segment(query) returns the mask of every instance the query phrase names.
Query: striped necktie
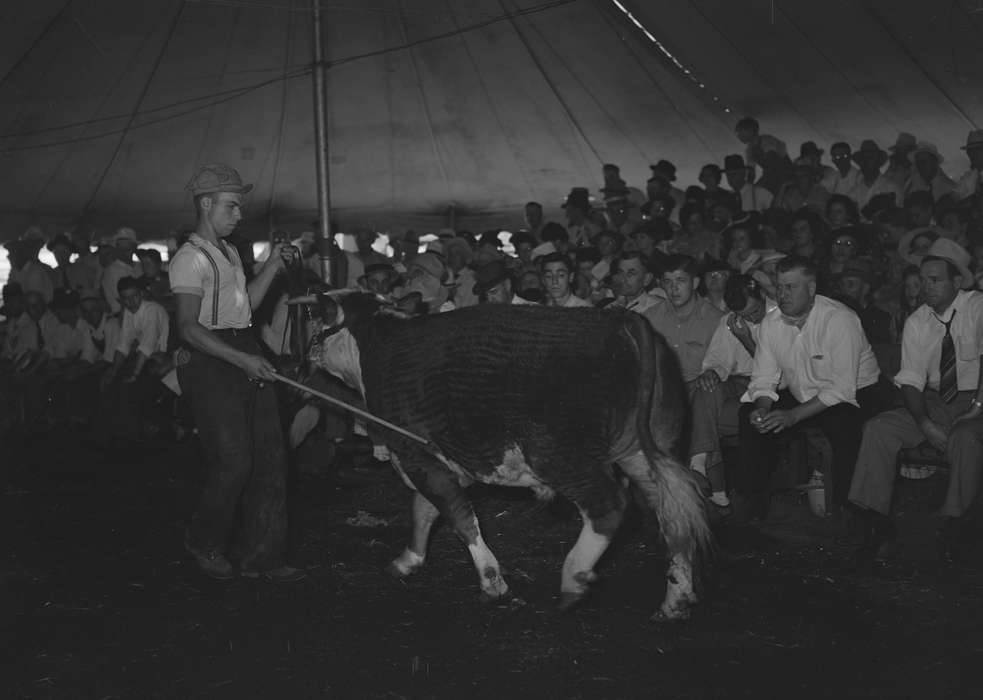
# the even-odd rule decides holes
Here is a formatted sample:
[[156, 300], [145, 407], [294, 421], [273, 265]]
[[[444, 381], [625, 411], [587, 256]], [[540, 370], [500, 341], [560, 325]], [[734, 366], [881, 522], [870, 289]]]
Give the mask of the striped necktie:
[[955, 314], [955, 309], [948, 322], [940, 321], [945, 327], [945, 334], [943, 338], [941, 347], [939, 392], [943, 402], [948, 403], [956, 396], [958, 390], [955, 352], [954, 343], [950, 330]]

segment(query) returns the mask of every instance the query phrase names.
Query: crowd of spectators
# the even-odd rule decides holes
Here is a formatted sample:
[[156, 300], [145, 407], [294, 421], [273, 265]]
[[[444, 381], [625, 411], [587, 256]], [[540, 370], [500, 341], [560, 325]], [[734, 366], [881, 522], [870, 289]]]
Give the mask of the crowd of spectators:
[[[950, 486], [943, 509], [946, 542], [966, 536], [983, 469], [979, 376], [983, 339], [983, 189], [983, 131], [970, 132], [965, 148], [969, 168], [951, 178], [936, 147], [903, 132], [886, 150], [873, 140], [829, 145], [830, 163], [817, 143], [804, 142], [793, 160], [786, 144], [746, 117], [735, 128], [744, 151], [699, 169], [699, 183], [680, 189], [673, 162], [656, 162], [643, 189], [625, 182], [616, 163], [603, 165], [596, 185], [572, 187], [562, 206], [564, 221], [546, 221], [541, 203], [525, 204], [523, 225], [515, 233], [442, 230], [425, 242], [413, 231], [391, 241], [391, 257], [375, 251], [377, 233], [367, 228], [353, 230], [355, 252], [340, 253], [334, 283], [382, 295], [411, 313], [437, 313], [487, 303], [623, 309], [644, 315], [678, 355], [692, 408], [686, 437], [691, 468], [704, 480], [711, 506], [723, 516], [766, 517], [770, 482], [784, 436], [812, 425], [831, 445], [833, 469], [821, 476], [836, 511], [850, 514], [861, 549], [874, 554], [894, 536], [889, 514], [898, 449], [929, 442], [949, 461]], [[93, 411], [83, 391], [98, 392], [104, 402], [97, 419], [108, 432], [145, 430], [141, 417], [154, 405], [180, 426], [181, 410], [164, 387], [182, 353], [170, 328], [169, 285], [161, 257], [155, 250], [138, 249], [136, 232], [124, 227], [92, 249], [87, 241], [60, 234], [49, 241], [36, 227], [6, 245], [13, 270], [4, 297], [3, 386], [18, 385], [16, 409], [25, 420], [92, 422]], [[253, 320], [271, 356], [298, 354], [303, 332], [285, 301], [322, 280], [314, 233], [293, 237], [294, 260]], [[723, 441], [739, 436], [737, 463], [725, 470]], [[236, 242], [248, 276], [253, 261], [250, 243]], [[58, 262], [53, 269], [37, 259], [46, 244]], [[274, 231], [273, 243], [291, 238], [290, 233]]]

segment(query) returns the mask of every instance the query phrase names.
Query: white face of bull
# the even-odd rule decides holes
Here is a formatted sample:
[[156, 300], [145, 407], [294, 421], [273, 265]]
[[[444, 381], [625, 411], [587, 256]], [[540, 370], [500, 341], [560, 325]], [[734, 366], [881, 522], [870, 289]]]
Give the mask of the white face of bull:
[[[312, 348], [310, 360], [317, 367], [339, 378], [349, 386], [357, 390], [364, 399], [365, 392], [361, 369], [359, 348], [355, 339], [346, 327], [328, 336]], [[344, 321], [344, 312], [339, 304], [337, 315], [332, 326], [341, 325]]]

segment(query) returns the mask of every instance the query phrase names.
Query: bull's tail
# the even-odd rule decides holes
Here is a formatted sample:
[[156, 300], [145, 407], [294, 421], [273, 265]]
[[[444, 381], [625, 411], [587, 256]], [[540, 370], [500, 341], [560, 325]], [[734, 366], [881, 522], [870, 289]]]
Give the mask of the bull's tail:
[[692, 472], [684, 466], [675, 454], [680, 443], [680, 435], [688, 406], [686, 388], [675, 356], [662, 338], [658, 336], [645, 319], [637, 314], [628, 313], [627, 330], [638, 349], [639, 381], [636, 410], [636, 431], [644, 460], [631, 460], [635, 463], [625, 470], [630, 480], [641, 491], [646, 502], [655, 512], [662, 536], [671, 555], [682, 554], [695, 564], [704, 561], [712, 550], [712, 535], [707, 518], [706, 501]]

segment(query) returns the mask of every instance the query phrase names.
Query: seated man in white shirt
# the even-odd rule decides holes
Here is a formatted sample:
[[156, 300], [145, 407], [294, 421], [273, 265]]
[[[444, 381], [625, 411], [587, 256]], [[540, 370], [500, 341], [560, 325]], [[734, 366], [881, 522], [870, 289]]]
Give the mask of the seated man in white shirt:
[[27, 354], [38, 352], [41, 345], [40, 330], [35, 322], [26, 312], [25, 295], [20, 285], [16, 283], [9, 283], [2, 288], [3, 305], [0, 314], [6, 318], [2, 348], [0, 348], [0, 359], [5, 361], [2, 366], [6, 369], [8, 365], [12, 366]]
[[97, 353], [95, 364], [110, 364], [114, 361], [120, 335], [120, 322], [118, 317], [110, 316], [107, 312], [107, 306], [100, 291], [93, 289], [81, 291], [80, 298], [80, 311], [83, 327]]
[[730, 155], [725, 157], [724, 170], [728, 183], [732, 190], [740, 199], [742, 211], [747, 212], [757, 211], [762, 212], [771, 207], [774, 197], [769, 190], [752, 182], [750, 177], [754, 169], [746, 164], [743, 157], [739, 155]]
[[983, 385], [980, 367], [983, 356], [983, 292], [965, 291], [973, 285], [968, 253], [950, 240], [937, 239], [920, 265], [926, 302], [907, 318], [903, 332], [901, 369], [893, 381], [901, 387], [904, 407], [878, 415], [866, 425], [848, 498], [864, 510], [866, 524], [862, 554], [875, 556], [880, 546], [896, 534], [890, 516], [898, 450], [914, 446], [926, 441], [945, 453], [951, 470], [948, 487], [941, 511], [944, 521], [940, 534], [944, 548], [957, 548], [966, 529], [964, 517], [978, 496], [983, 475]]
[[816, 266], [806, 258], [788, 257], [779, 262], [777, 268], [778, 308], [768, 313], [762, 321], [748, 391], [743, 395], [739, 421], [742, 483], [739, 490], [751, 499], [751, 516], [765, 518], [768, 509], [770, 477], [777, 460], [776, 435], [810, 424], [820, 428], [833, 448], [833, 503], [838, 507], [845, 504], [858, 449], [863, 421], [885, 408], [889, 399], [879, 382], [879, 370], [876, 359], [856, 314], [843, 304], [816, 293]]
[[[104, 386], [110, 384], [118, 378], [124, 383], [133, 383], [140, 377], [149, 360], [156, 354], [166, 352], [169, 333], [169, 317], [163, 307], [157, 303], [143, 298], [144, 294], [142, 284], [135, 277], [125, 277], [119, 281], [117, 286], [120, 302], [124, 310], [119, 341], [117, 345], [113, 365], [103, 377]], [[124, 367], [128, 368], [125, 375], [119, 376]]]
[[546, 305], [568, 308], [585, 307], [589, 308], [593, 305], [574, 294], [571, 285], [573, 278], [573, 267], [569, 256], [558, 252], [539, 257], [537, 261], [540, 271], [543, 286], [546, 293]]
[[759, 285], [750, 276], [734, 274], [727, 282], [724, 299], [731, 312], [721, 318], [712, 337], [702, 364], [703, 372], [697, 379], [691, 393], [691, 416], [692, 428], [689, 451], [691, 468], [707, 477], [712, 487], [712, 502], [718, 506], [726, 507], [730, 504], [726, 492], [720, 440], [721, 436], [738, 435], [738, 415], [741, 397], [748, 388], [760, 324], [766, 313], [766, 304]]

